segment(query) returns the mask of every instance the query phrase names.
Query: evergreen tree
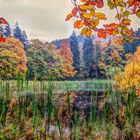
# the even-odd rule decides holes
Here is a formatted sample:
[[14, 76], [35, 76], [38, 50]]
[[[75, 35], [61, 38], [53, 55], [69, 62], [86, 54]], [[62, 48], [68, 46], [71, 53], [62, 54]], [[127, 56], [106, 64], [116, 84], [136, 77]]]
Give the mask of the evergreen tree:
[[1, 25], [0, 26], [0, 36], [3, 36], [3, 29]]
[[93, 76], [93, 72], [92, 74], [93, 70], [93, 59], [94, 61], [93, 54], [93, 48], [94, 50], [92, 40], [91, 38], [86, 38], [83, 46], [83, 56], [85, 68], [84, 67], [85, 78], [92, 78]]
[[77, 71], [77, 75], [78, 74], [80, 66], [80, 54], [79, 50], [77, 37], [75, 32], [74, 31], [70, 37], [70, 45], [73, 56], [73, 65], [75, 69]]
[[16, 22], [13, 32], [13, 36], [21, 41], [22, 41], [22, 31], [19, 26], [19, 24], [20, 23]]
[[11, 29], [9, 24], [7, 24], [5, 28], [4, 37], [6, 38], [10, 36], [11, 34]]
[[29, 42], [25, 31], [22, 31], [19, 26], [19, 24], [20, 23], [16, 22], [13, 32], [13, 36], [18, 39], [22, 42], [25, 48], [29, 46]]
[[27, 46], [28, 48], [30, 44], [25, 31], [23, 31], [22, 34], [22, 41], [26, 49]]
[[126, 53], [132, 53], [136, 52], [137, 46], [140, 46], [140, 27], [136, 32], [135, 30], [134, 36], [137, 38], [132, 41], [134, 42], [126, 42], [124, 45], [125, 54]]

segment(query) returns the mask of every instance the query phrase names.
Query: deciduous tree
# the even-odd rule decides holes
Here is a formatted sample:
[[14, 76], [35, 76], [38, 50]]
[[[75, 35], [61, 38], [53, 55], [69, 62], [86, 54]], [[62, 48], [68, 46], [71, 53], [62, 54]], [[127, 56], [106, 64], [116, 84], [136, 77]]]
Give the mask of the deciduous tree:
[[16, 78], [16, 77], [19, 71], [22, 75], [23, 74], [26, 72], [27, 68], [26, 64], [27, 62], [26, 54], [24, 50], [24, 47], [20, 41], [12, 37], [8, 38], [6, 38], [5, 42], [0, 42], [0, 69], [2, 73], [2, 78]]

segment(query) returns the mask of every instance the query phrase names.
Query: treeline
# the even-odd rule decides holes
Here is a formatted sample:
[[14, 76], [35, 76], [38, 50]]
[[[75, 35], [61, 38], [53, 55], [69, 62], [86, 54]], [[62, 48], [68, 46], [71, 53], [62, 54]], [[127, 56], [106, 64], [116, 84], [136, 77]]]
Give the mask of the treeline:
[[[134, 52], [136, 51], [136, 47], [140, 45], [140, 29], [139, 29], [134, 33], [135, 38], [132, 42], [128, 42], [123, 45], [125, 46], [120, 45], [117, 43], [118, 39], [111, 36], [108, 36], [106, 40], [97, 38], [96, 36], [92, 36], [91, 38], [87, 38], [84, 36], [77, 36], [75, 32], [67, 39], [70, 43], [70, 47], [73, 55], [73, 65], [74, 67], [77, 72], [74, 78], [72, 79], [90, 79], [92, 78], [99, 79], [106, 78], [104, 79], [112, 78], [114, 74], [118, 72], [123, 70], [125, 65], [126, 64], [129, 57], [128, 56]], [[59, 48], [59, 44], [60, 45], [62, 40], [56, 40], [52, 42]]]
[[79, 79], [77, 80], [94, 79], [111, 78], [117, 72], [123, 70], [128, 58], [132, 54], [136, 51], [136, 47], [140, 45], [140, 28], [135, 33], [135, 38], [133, 42], [125, 43], [124, 47], [117, 43], [117, 38], [111, 37], [113, 36], [108, 36], [107, 40], [97, 38], [95, 35], [90, 38], [86, 38], [85, 36], [77, 36], [74, 31], [71, 36], [66, 39], [56, 40], [50, 43], [46, 42], [42, 42], [40, 39], [36, 39], [29, 41], [25, 31], [21, 29], [17, 22], [13, 28], [11, 28], [9, 23], [5, 20], [0, 18], [0, 74], [3, 79], [7, 78], [8, 79], [15, 79], [19, 72], [24, 75], [28, 70], [30, 80], [35, 78], [39, 80], [43, 79], [47, 79], [50, 74], [54, 79], [59, 80], [74, 80]]

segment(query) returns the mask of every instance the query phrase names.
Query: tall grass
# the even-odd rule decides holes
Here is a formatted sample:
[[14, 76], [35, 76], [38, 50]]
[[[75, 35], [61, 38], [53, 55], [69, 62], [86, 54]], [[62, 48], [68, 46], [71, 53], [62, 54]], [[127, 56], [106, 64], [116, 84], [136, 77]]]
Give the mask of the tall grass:
[[[138, 120], [140, 120], [138, 111], [136, 106], [140, 105], [139, 100], [136, 96], [136, 92], [134, 88], [127, 90], [125, 95], [111, 84], [110, 82], [106, 83], [102, 82], [99, 85], [99, 81], [97, 82], [86, 82], [86, 86], [82, 90], [86, 87], [92, 90], [90, 98], [89, 116], [85, 117], [83, 116], [82, 124], [80, 121], [80, 113], [78, 110], [72, 109], [71, 102], [72, 102], [71, 97], [71, 90], [75, 89], [80, 87], [81, 83], [76, 82], [76, 86], [70, 82], [66, 82], [66, 85], [64, 82], [60, 82], [59, 86], [63, 89], [65, 89], [66, 94], [67, 98], [66, 105], [67, 103], [67, 112], [69, 116], [69, 120], [70, 138], [72, 140], [76, 140], [80, 138], [84, 135], [89, 139], [96, 139], [98, 132], [101, 133], [106, 140], [113, 139], [117, 129], [120, 137], [125, 133], [126, 134], [134, 129], [137, 125]], [[40, 129], [40, 134], [43, 134], [45, 140], [48, 134], [50, 137], [50, 126], [58, 127], [59, 136], [58, 134], [59, 139], [63, 140], [65, 127], [63, 125], [61, 121], [62, 117], [58, 111], [58, 107], [55, 105], [54, 98], [57, 94], [54, 94], [54, 90], [59, 89], [55, 87], [59, 84], [50, 76], [47, 82], [45, 80], [37, 81], [36, 78], [31, 82], [29, 79], [29, 72], [27, 72], [25, 78], [19, 73], [17, 77], [16, 83], [15, 85], [15, 81], [5, 81], [1, 79], [0, 80], [0, 120], [3, 130], [8, 124], [16, 122], [16, 125], [23, 123], [23, 119], [32, 124], [34, 130]], [[14, 97], [16, 101], [13, 107], [12, 105], [13, 104], [12, 100]], [[53, 116], [55, 119], [55, 124], [51, 123]], [[15, 112], [15, 118], [9, 114], [14, 114], [11, 110]], [[102, 99], [102, 103], [101, 110], [99, 107]], [[19, 120], [13, 122], [12, 119]], [[103, 95], [99, 95], [99, 93], [103, 93]], [[101, 100], [99, 96], [103, 96]], [[44, 98], [41, 100], [40, 96]], [[130, 126], [132, 128], [127, 128]], [[52, 131], [57, 131], [56, 129]], [[86, 122], [86, 125], [83, 123]], [[86, 90], [85, 95], [86, 97]]]

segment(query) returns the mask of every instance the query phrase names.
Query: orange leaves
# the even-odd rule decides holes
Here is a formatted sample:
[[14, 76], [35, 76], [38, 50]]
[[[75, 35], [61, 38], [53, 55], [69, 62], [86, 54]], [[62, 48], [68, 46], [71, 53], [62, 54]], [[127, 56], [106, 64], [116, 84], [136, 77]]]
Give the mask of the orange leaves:
[[68, 14], [65, 20], [67, 21], [71, 19], [73, 16], [71, 13], [69, 14]]
[[116, 29], [121, 25], [114, 23], [110, 23], [112, 24], [108, 24], [104, 25], [105, 28], [112, 29]]
[[121, 23], [123, 26], [127, 26], [130, 25], [131, 21], [130, 19], [126, 18], [124, 19], [123, 19]]
[[[0, 69], [3, 69], [2, 77], [3, 77], [7, 76], [11, 78], [12, 76], [16, 76], [19, 71], [20, 71], [22, 75], [23, 74], [26, 72], [27, 68], [26, 64], [27, 62], [27, 60], [26, 53], [25, 53], [23, 44], [18, 40], [13, 37], [9, 37], [11, 38], [6, 38], [5, 42], [4, 43], [0, 42], [0, 56], [2, 56], [2, 58], [0, 62]], [[4, 59], [7, 58], [9, 59]]]
[[74, 23], [74, 28], [80, 29], [83, 25], [83, 24], [82, 20], [76, 20]]
[[105, 40], [106, 36], [106, 31], [104, 29], [100, 29], [97, 34], [98, 37], [100, 38], [104, 38]]
[[65, 20], [67, 21], [71, 19], [71, 18], [76, 16], [77, 12], [78, 11], [76, 7], [74, 7], [71, 12], [71, 13], [68, 14]]
[[[100, 8], [104, 7], [104, 1], [102, 0], [73, 0], [74, 7], [71, 13], [67, 16], [66, 20], [68, 20], [73, 17], [77, 18], [77, 19], [74, 24], [74, 28], [80, 29], [81, 28], [84, 26], [86, 26], [82, 29], [81, 34], [83, 34], [89, 37], [89, 36], [93, 31], [97, 33], [98, 35], [98, 37], [105, 38], [106, 38], [107, 35], [111, 35], [118, 36], [122, 35], [123, 39], [127, 34], [129, 35], [131, 34], [132, 36], [131, 28], [132, 27], [127, 27], [131, 25], [131, 18], [128, 18], [132, 15], [136, 15], [139, 19], [140, 17], [140, 1], [138, 0], [108, 0], [108, 7], [112, 10], [117, 10], [116, 12], [117, 14], [113, 16], [120, 22], [118, 23], [113, 23], [104, 25], [104, 28], [99, 29], [100, 21], [103, 20], [107, 20], [106, 14], [103, 12], [98, 11], [98, 8]], [[89, 29], [88, 31], [86, 30]]]
[[113, 29], [107, 29], [106, 32], [108, 35], [112, 35], [114, 31]]

